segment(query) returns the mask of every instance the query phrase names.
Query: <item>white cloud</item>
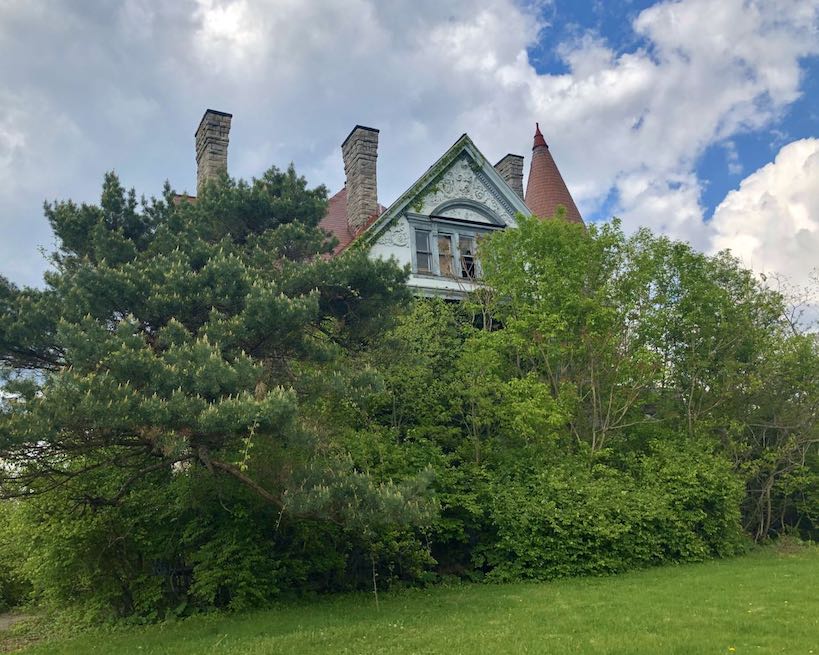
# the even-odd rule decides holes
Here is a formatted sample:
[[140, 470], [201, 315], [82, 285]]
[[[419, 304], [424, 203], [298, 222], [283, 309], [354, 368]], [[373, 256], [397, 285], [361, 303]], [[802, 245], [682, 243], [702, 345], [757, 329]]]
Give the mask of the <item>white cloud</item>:
[[[515, 151], [529, 155], [534, 122], [539, 120], [564, 175], [583, 211], [591, 214], [612, 195], [627, 226], [646, 225], [708, 247], [695, 162], [706, 148], [747, 130], [770, 128], [800, 93], [800, 59], [819, 50], [816, 28], [819, 0], [773, 3], [762, 0], [685, 0], [661, 2], [637, 15], [633, 27], [640, 44], [623, 53], [592, 32], [569, 43], [553, 43], [554, 33], [541, 18], [544, 2], [520, 4], [510, 0], [397, 0], [391, 3], [374, 0], [129, 0], [116, 4], [30, 0], [0, 4], [0, 79], [18, 101], [0, 126], [0, 189], [0, 272], [33, 283], [43, 266], [33, 249], [46, 241], [39, 208], [43, 198], [58, 195], [93, 201], [103, 170], [117, 168], [125, 183], [155, 194], [167, 176], [180, 190], [194, 188], [193, 130], [205, 107], [234, 112], [229, 165], [233, 174], [246, 177], [291, 161], [312, 181], [337, 189], [343, 181], [339, 144], [356, 122], [381, 128], [379, 187], [382, 202], [389, 203], [462, 133], [467, 131], [491, 160]], [[539, 40], [558, 49], [568, 68], [563, 74], [538, 74], [526, 51]], [[39, 221], [40, 231], [19, 228]]]
[[558, 85], [554, 78], [538, 77], [530, 84], [542, 88], [535, 111], [550, 118], [548, 125], [559, 161], [585, 208], [594, 208], [614, 186], [620, 197], [618, 211], [628, 225], [647, 225], [699, 243], [702, 239], [701, 182], [692, 176], [697, 157], [710, 145], [735, 134], [770, 124], [799, 95], [800, 59], [819, 50], [816, 26], [819, 5], [815, 2], [787, 3], [686, 0], [658, 4], [642, 12], [634, 22], [635, 31], [647, 40], [644, 48], [616, 56], [597, 41], [582, 38], [566, 56], [572, 73]]
[[737, 190], [731, 191], [717, 208], [710, 223], [713, 250], [731, 249], [745, 265], [761, 273], [782, 273], [798, 284], [804, 284], [819, 265], [819, 138], [796, 140], [783, 147], [772, 162], [764, 166], [744, 179]]

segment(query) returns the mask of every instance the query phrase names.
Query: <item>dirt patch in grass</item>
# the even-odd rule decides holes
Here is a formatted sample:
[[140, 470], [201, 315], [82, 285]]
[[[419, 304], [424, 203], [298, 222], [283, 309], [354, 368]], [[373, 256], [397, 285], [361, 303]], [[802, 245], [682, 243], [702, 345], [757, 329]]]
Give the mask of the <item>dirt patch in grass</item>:
[[15, 624], [30, 618], [33, 618], [29, 615], [15, 612], [10, 612], [6, 613], [0, 613], [0, 633], [8, 630]]
[[791, 536], [781, 536], [773, 543], [776, 553], [779, 555], [796, 555], [801, 554], [810, 549], [814, 545]]
[[24, 631], [13, 629], [23, 622], [33, 618], [31, 615], [15, 612], [9, 612], [5, 613], [0, 613], [0, 653], [11, 653], [22, 649], [35, 643], [38, 639], [34, 636]]

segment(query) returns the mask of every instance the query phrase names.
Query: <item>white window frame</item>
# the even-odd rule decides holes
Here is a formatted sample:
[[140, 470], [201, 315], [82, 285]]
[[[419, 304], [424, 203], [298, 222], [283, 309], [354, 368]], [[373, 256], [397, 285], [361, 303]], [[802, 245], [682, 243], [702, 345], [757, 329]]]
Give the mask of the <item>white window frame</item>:
[[[480, 237], [503, 228], [502, 226], [479, 224], [451, 219], [412, 214], [407, 214], [407, 218], [410, 228], [410, 236], [412, 271], [414, 275], [425, 277], [437, 277], [446, 279], [469, 280], [461, 275], [462, 267], [460, 252], [460, 235], [472, 237], [476, 243]], [[428, 232], [430, 236], [431, 262], [431, 272], [418, 271], [416, 236], [416, 230]], [[453, 262], [455, 276], [441, 276], [440, 265], [440, 255], [438, 245], [438, 236], [447, 236], [451, 238]], [[482, 269], [479, 259], [475, 256], [474, 263], [477, 280], [482, 277]]]

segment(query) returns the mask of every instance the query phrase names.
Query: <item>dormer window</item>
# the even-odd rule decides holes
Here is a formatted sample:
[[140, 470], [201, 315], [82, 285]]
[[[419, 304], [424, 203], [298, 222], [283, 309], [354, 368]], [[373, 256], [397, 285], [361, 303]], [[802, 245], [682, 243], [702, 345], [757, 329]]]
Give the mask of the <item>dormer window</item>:
[[413, 253], [412, 270], [414, 274], [425, 276], [435, 276], [464, 281], [480, 279], [481, 275], [480, 263], [477, 258], [477, 244], [479, 237], [502, 227], [491, 225], [482, 225], [450, 218], [409, 215], [407, 218], [411, 227]]

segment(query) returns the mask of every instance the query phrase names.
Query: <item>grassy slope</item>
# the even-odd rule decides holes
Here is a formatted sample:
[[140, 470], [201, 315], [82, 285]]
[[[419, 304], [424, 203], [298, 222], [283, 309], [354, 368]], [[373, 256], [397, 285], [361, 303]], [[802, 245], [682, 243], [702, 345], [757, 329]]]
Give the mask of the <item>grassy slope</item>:
[[43, 654], [85, 653], [162, 654], [224, 653], [245, 655], [277, 653], [456, 653], [601, 653], [637, 655], [643, 653], [819, 653], [819, 548], [807, 548], [788, 554], [770, 549], [732, 560], [643, 571], [607, 578], [573, 579], [541, 584], [477, 585], [406, 591], [382, 596], [378, 612], [371, 596], [344, 596], [243, 615], [199, 617], [182, 622], [101, 634], [86, 634], [71, 640], [43, 644], [25, 652]]

